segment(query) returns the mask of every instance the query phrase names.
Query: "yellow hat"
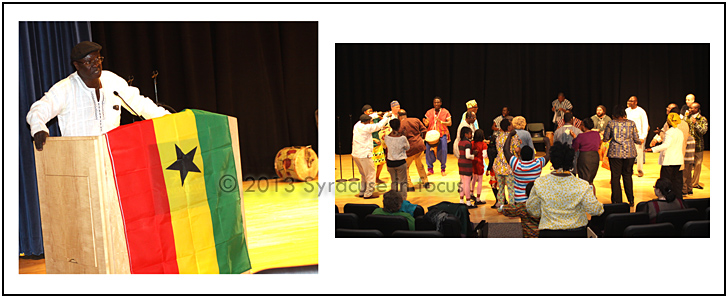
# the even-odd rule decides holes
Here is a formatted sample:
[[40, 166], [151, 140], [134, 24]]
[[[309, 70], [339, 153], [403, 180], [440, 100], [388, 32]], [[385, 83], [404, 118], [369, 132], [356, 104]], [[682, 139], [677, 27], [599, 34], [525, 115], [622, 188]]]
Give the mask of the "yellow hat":
[[473, 99], [474, 100], [471, 100], [466, 103], [466, 107], [469, 109], [470, 108], [476, 107], [477, 106], [477, 102]]
[[671, 127], [676, 127], [681, 121], [680, 116], [676, 113], [669, 113], [667, 119], [667, 121]]

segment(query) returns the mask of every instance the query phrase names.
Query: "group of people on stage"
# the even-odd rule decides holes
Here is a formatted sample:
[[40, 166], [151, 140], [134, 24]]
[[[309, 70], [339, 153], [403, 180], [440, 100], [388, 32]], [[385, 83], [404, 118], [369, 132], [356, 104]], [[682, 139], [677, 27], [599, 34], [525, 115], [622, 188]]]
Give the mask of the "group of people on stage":
[[[560, 230], [584, 227], [585, 217], [579, 216], [539, 223], [538, 217], [542, 217], [551, 203], [575, 200], [581, 202], [583, 214], [600, 215], [601, 205], [596, 199], [593, 182], [600, 164], [611, 171], [612, 203], [622, 203], [621, 177], [629, 205], [635, 205], [632, 185], [633, 165], [637, 164], [637, 177], [643, 177], [644, 151], [660, 152], [660, 178], [673, 184], [668, 197], [692, 194], [694, 188], [703, 189], [699, 182], [704, 144], [703, 138], [708, 128], [707, 119], [700, 114], [700, 105], [690, 93], [686, 98], [686, 103], [680, 111], [674, 103], [668, 104], [666, 125], [656, 131], [650, 149], [644, 150], [649, 128], [647, 113], [640, 107], [636, 95], [627, 100], [627, 107], [616, 105], [609, 117], [605, 106], [599, 104], [594, 115], [579, 120], [572, 114], [573, 104], [560, 92], [552, 104], [554, 134], [551, 140], [545, 140], [546, 155], [536, 159], [536, 151], [524, 116], [511, 116], [509, 107], [503, 107], [499, 116], [492, 122], [493, 135], [487, 137], [477, 120], [478, 104], [474, 98], [466, 102], [467, 111], [461, 117], [453, 145], [453, 156], [458, 159], [460, 202], [472, 208], [486, 202], [480, 198], [484, 174], [490, 177], [490, 182], [496, 201], [492, 207], [509, 216], [522, 216], [525, 237], [538, 236], [534, 224], [541, 230]], [[363, 107], [359, 122], [354, 126], [352, 156], [362, 176], [359, 197], [372, 198], [379, 196], [374, 190], [376, 184], [385, 183], [378, 178], [385, 163], [391, 176], [391, 190], [397, 192], [406, 200], [408, 191], [413, 191], [415, 186], [408, 174], [409, 166], [414, 162], [424, 188], [433, 187], [427, 177], [434, 174], [435, 161], [439, 161], [441, 174], [446, 176], [447, 145], [452, 139], [448, 127], [453, 125], [452, 115], [442, 104], [441, 97], [434, 97], [433, 108], [428, 110], [422, 120], [408, 116], [397, 101], [392, 101], [390, 112], [374, 112], [368, 104]], [[555, 170], [549, 175], [541, 177], [541, 172], [549, 161]], [[421, 156], [425, 155], [427, 170], [422, 163]], [[532, 188], [536, 191], [530, 197], [527, 191]]]

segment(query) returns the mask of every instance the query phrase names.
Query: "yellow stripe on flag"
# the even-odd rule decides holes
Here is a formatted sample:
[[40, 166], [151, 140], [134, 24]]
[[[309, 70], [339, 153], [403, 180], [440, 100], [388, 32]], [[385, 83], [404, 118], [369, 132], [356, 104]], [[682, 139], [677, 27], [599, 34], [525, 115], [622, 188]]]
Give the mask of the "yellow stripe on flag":
[[[204, 167], [197, 132], [194, 114], [190, 111], [185, 111], [174, 115], [153, 119], [158, 148], [166, 186], [170, 209], [179, 273], [204, 273], [215, 274], [219, 273], [211, 215], [207, 199], [203, 171]], [[196, 148], [193, 162], [201, 172], [188, 172], [183, 187], [179, 171], [166, 169], [178, 159], [175, 144], [186, 154]]]

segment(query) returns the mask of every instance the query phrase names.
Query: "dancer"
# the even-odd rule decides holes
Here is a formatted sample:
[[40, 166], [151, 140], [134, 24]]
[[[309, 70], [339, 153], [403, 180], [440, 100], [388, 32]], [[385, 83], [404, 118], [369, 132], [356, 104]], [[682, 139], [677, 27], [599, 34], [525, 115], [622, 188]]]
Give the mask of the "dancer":
[[[471, 192], [475, 193], [474, 199], [471, 195], [471, 199], [477, 204], [485, 204], [485, 202], [480, 200], [480, 194], [481, 196], [483, 178], [484, 170], [484, 158], [487, 154], [487, 150], [488, 146], [485, 142], [485, 132], [481, 129], [477, 129], [474, 135], [472, 145], [473, 143], [473, 150], [475, 155], [472, 162], [473, 166], [473, 176], [471, 186]], [[477, 185], [477, 192], [475, 191]]]
[[[423, 141], [422, 136], [427, 130], [424, 124], [418, 118], [408, 118], [406, 110], [400, 109], [398, 113], [400, 122], [400, 133], [406, 137], [411, 148], [406, 152], [407, 156], [406, 162], [408, 174], [409, 172], [409, 166], [414, 162], [421, 181], [426, 189], [431, 185], [428, 181], [427, 174], [422, 163], [421, 157], [425, 150], [424, 139]], [[409, 175], [407, 174], [408, 187], [407, 191], [415, 191], [414, 185]]]
[[471, 190], [470, 185], [473, 172], [473, 165], [472, 161], [474, 158], [474, 153], [472, 149], [472, 144], [470, 140], [472, 136], [472, 130], [467, 126], [461, 128], [459, 137], [460, 141], [458, 147], [460, 152], [458, 160], [458, 164], [460, 179], [459, 191], [460, 193], [460, 204], [464, 203], [469, 207], [475, 206], [475, 202], [471, 202], [470, 198], [471, 196]]
[[582, 121], [585, 132], [581, 133], [573, 140], [572, 147], [578, 153], [578, 157], [576, 167], [579, 178], [586, 180], [592, 186], [593, 182], [599, 167], [599, 163], [600, 159], [598, 150], [599, 151], [601, 143], [601, 138], [598, 130], [594, 128], [594, 124], [591, 118], [586, 118]]
[[[507, 138], [509, 138], [508, 134], [513, 130], [513, 127], [508, 119], [504, 119], [500, 122], [501, 130], [497, 139], [496, 144], [498, 150], [498, 154], [495, 161], [494, 170], [495, 170], [498, 187], [497, 201], [498, 204], [496, 208], [514, 200], [514, 179], [513, 174], [507, 160], [505, 158], [504, 151], [507, 150], [514, 152], [520, 147], [521, 141], [515, 136], [511, 137], [516, 139], [512, 143], [510, 148], [504, 147]], [[506, 187], [508, 191], [508, 197], [506, 197]]]
[[[514, 197], [513, 202], [516, 204], [524, 204], [528, 198], [526, 194], [526, 187], [529, 183], [534, 181], [541, 176], [542, 169], [548, 163], [550, 156], [550, 142], [545, 142], [546, 156], [544, 157], [535, 158], [535, 152], [532, 147], [525, 146], [521, 148], [516, 148], [514, 155], [510, 150], [504, 150], [504, 155], [513, 174], [514, 178]], [[504, 144], [504, 148], [509, 148], [517, 132], [511, 131]]]
[[[386, 183], [380, 179], [380, 175], [386, 162], [386, 158], [383, 145], [381, 139], [386, 135], [392, 130], [385, 126], [380, 130], [372, 133], [373, 147], [373, 153], [372, 158], [376, 169], [375, 183], [380, 184]], [[362, 111], [363, 113], [372, 117], [372, 121], [375, 125], [381, 120], [381, 116], [377, 113], [374, 112], [371, 106], [367, 104], [363, 106]]]
[[648, 117], [644, 109], [638, 106], [638, 100], [636, 96], [631, 96], [627, 101], [628, 106], [625, 110], [627, 115], [627, 119], [631, 120], [635, 123], [638, 133], [638, 135], [641, 141], [639, 144], [635, 143], [635, 147], [637, 152], [636, 160], [637, 164], [637, 176], [641, 177], [645, 174], [643, 173], [644, 155], [644, 145], [649, 129]]
[[[464, 112], [460, 123], [462, 124], [462, 123], [466, 122], [466, 116], [467, 112], [471, 112], [476, 115], [476, 119], [474, 123], [473, 122], [473, 126], [475, 130], [479, 129], [479, 125], [477, 119], [477, 115], [478, 107], [477, 103], [475, 99], [472, 99], [466, 103], [467, 110]], [[455, 151], [457, 150], [452, 150]]]
[[699, 185], [699, 180], [702, 166], [704, 146], [704, 136], [708, 130], [708, 119], [701, 115], [700, 110], [700, 104], [696, 102], [692, 104], [688, 113], [687, 122], [690, 129], [690, 133], [693, 137], [695, 141], [695, 147], [694, 162], [691, 184], [692, 188], [703, 189], [703, 186]]
[[565, 113], [570, 111], [573, 107], [570, 101], [566, 99], [563, 92], [559, 92], [556, 99], [552, 102], [552, 110], [554, 114], [552, 121], [554, 125], [554, 130], [558, 129], [558, 120], [563, 119]]
[[407, 156], [406, 151], [411, 148], [406, 137], [399, 132], [400, 128], [400, 120], [395, 118], [389, 121], [392, 132], [383, 138], [384, 143], [387, 148], [387, 168], [391, 178], [391, 190], [394, 191], [399, 192], [405, 201], [407, 198], [407, 169], [406, 160]]
[[668, 122], [670, 127], [665, 134], [664, 142], [660, 145], [651, 148], [651, 151], [660, 153], [658, 162], [661, 166], [660, 177], [669, 179], [672, 184], [674, 195], [682, 192], [682, 176], [679, 170], [684, 162], [684, 135], [677, 127], [681, 121], [678, 113], [670, 113], [668, 116]]
[[637, 157], [636, 144], [641, 144], [642, 140], [639, 137], [636, 126], [634, 122], [626, 118], [626, 110], [619, 106], [615, 106], [613, 110], [612, 120], [607, 126], [604, 134], [603, 141], [610, 142], [607, 154], [609, 161], [611, 173], [611, 181], [610, 179], [612, 193], [611, 198], [611, 203], [622, 203], [622, 190], [620, 182], [620, 176], [624, 183], [624, 191], [627, 197], [630, 206], [634, 206], [634, 201], [632, 177], [634, 160]]
[[391, 116], [391, 112], [384, 114], [383, 120], [376, 124], [372, 123], [372, 117], [363, 113], [360, 117], [360, 121], [355, 124], [353, 129], [352, 146], [352, 156], [362, 178], [359, 193], [355, 196], [369, 199], [378, 197], [380, 195], [374, 192], [375, 186], [375, 178], [376, 170], [372, 159], [373, 149], [372, 133], [382, 129], [389, 121], [389, 116]]
[[476, 121], [475, 114], [470, 111], [466, 112], [466, 121], [461, 123], [460, 124], [457, 130], [456, 138], [454, 143], [453, 144], [453, 154], [455, 158], [459, 158], [459, 142], [461, 141], [460, 134], [462, 128], [467, 127], [473, 132], [476, 130], [472, 124]]
[[440, 97], [435, 97], [433, 101], [433, 108], [427, 111], [423, 120], [424, 125], [430, 130], [437, 130], [440, 134], [440, 141], [437, 147], [437, 157], [431, 149], [430, 144], [425, 144], [426, 148], [426, 161], [429, 174], [435, 174], [433, 169], [435, 160], [439, 161], [441, 165], [441, 173], [444, 177], [446, 173], [446, 163], [448, 151], [447, 148], [447, 143], [451, 142], [448, 126], [452, 125], [451, 113], [446, 109], [442, 107], [442, 101]]

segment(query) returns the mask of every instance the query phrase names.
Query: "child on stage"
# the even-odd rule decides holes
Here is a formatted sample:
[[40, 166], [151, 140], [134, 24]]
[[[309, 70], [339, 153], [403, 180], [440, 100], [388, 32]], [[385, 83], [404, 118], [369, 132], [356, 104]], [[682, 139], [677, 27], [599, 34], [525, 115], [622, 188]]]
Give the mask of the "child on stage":
[[[475, 204], [484, 204], [485, 202], [480, 200], [480, 195], [481, 195], [484, 170], [484, 158], [487, 154], [487, 150], [488, 146], [485, 142], [485, 134], [482, 129], [478, 129], [475, 131], [474, 138], [472, 144], [474, 154], [474, 158], [472, 162], [473, 166], [473, 173], [471, 187], [471, 193], [476, 193], [474, 197], [471, 194], [471, 200], [475, 202]], [[477, 194], [475, 191], [477, 184]]]
[[458, 143], [459, 151], [458, 165], [460, 177], [460, 204], [464, 203], [469, 207], [475, 207], [475, 203], [470, 201], [471, 192], [470, 185], [473, 172], [473, 162], [474, 156], [470, 139], [472, 138], [472, 130], [468, 127], [462, 127], [460, 133], [460, 142]]

